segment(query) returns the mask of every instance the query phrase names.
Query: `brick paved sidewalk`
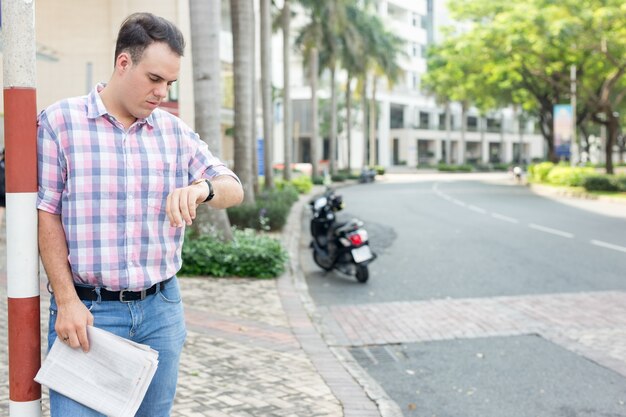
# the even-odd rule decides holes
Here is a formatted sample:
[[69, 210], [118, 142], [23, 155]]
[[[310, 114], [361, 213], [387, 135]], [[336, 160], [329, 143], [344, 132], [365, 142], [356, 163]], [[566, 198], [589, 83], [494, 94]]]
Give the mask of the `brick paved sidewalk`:
[[[172, 417], [210, 416], [215, 417], [352, 417], [372, 417], [380, 415], [376, 408], [328, 348], [317, 332], [302, 304], [302, 295], [306, 288], [295, 289], [304, 279], [293, 279], [299, 273], [297, 263], [297, 247], [302, 209], [308, 197], [302, 197], [293, 210], [283, 240], [293, 258], [288, 271], [277, 280], [190, 278], [180, 278], [189, 335], [182, 354], [177, 395]], [[0, 329], [0, 382], [0, 415], [8, 415], [7, 321]], [[48, 297], [42, 277], [41, 302], [42, 350], [44, 357], [47, 323]], [[0, 267], [0, 315], [6, 317], [7, 313], [5, 256]], [[47, 393], [44, 388], [43, 403], [43, 417], [49, 416]], [[3, 239], [0, 243], [0, 252], [5, 253], [5, 243]]]

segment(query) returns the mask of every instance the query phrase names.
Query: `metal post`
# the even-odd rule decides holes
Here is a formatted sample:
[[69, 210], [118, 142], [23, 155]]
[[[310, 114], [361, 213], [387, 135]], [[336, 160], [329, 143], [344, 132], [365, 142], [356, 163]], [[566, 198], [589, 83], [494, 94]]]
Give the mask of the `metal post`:
[[14, 417], [41, 417], [41, 387], [33, 379], [40, 367], [41, 358], [39, 272], [39, 265], [37, 245], [37, 212], [36, 207], [37, 191], [36, 102], [35, 85], [36, 57], [34, 17], [34, 2], [30, 0], [2, 1], [3, 30], [3, 68], [5, 121], [7, 210], [6, 215], [7, 241], [7, 268], [9, 371], [9, 416]]

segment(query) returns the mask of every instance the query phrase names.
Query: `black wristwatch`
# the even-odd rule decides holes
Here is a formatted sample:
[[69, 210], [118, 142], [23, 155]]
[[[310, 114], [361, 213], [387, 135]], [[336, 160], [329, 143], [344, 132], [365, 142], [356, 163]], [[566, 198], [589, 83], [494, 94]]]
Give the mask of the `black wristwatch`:
[[207, 197], [203, 202], [204, 203], [205, 203], [213, 199], [214, 195], [215, 195], [214, 192], [212, 184], [210, 180], [205, 178], [201, 178], [201, 179], [194, 180], [191, 185], [196, 185], [206, 181], [207, 184], [209, 189], [209, 193]]

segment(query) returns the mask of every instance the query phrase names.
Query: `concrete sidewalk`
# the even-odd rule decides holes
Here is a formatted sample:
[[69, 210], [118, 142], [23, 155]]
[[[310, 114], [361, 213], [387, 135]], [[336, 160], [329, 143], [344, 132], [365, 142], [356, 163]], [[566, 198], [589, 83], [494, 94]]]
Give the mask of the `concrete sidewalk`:
[[[318, 333], [310, 316], [312, 306], [298, 263], [298, 249], [303, 209], [310, 196], [302, 196], [294, 206], [282, 237], [291, 259], [287, 272], [276, 280], [192, 278], [180, 278], [189, 335], [182, 355], [177, 396], [172, 416], [255, 417], [269, 416], [292, 417], [361, 417], [380, 416], [377, 408], [329, 349]], [[0, 328], [0, 415], [8, 415], [9, 396], [7, 354], [7, 319]], [[0, 267], [0, 315], [7, 318], [6, 269], [6, 242], [3, 238], [0, 242], [0, 251], [3, 255]], [[42, 267], [41, 308], [42, 356], [45, 356], [45, 348], [49, 301]], [[42, 407], [44, 416], [49, 416], [47, 392], [44, 388]]]

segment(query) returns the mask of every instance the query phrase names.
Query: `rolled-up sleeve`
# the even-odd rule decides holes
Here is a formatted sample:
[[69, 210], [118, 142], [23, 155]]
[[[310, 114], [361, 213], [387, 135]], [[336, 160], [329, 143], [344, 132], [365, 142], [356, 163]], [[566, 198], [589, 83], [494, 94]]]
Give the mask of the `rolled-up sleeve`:
[[211, 179], [223, 175], [233, 176], [239, 183], [240, 181], [236, 174], [230, 169], [227, 167], [225, 163], [211, 153], [206, 142], [202, 141], [198, 136], [194, 134], [193, 141], [195, 145], [195, 151], [190, 162], [189, 172], [191, 177], [190, 180], [201, 178]]
[[65, 186], [66, 170], [61, 161], [58, 141], [56, 139], [46, 119], [45, 114], [41, 113], [39, 117], [38, 122], [38, 141], [37, 145], [38, 159], [38, 189], [37, 208], [44, 211], [54, 214], [61, 214], [61, 203], [63, 191]]

